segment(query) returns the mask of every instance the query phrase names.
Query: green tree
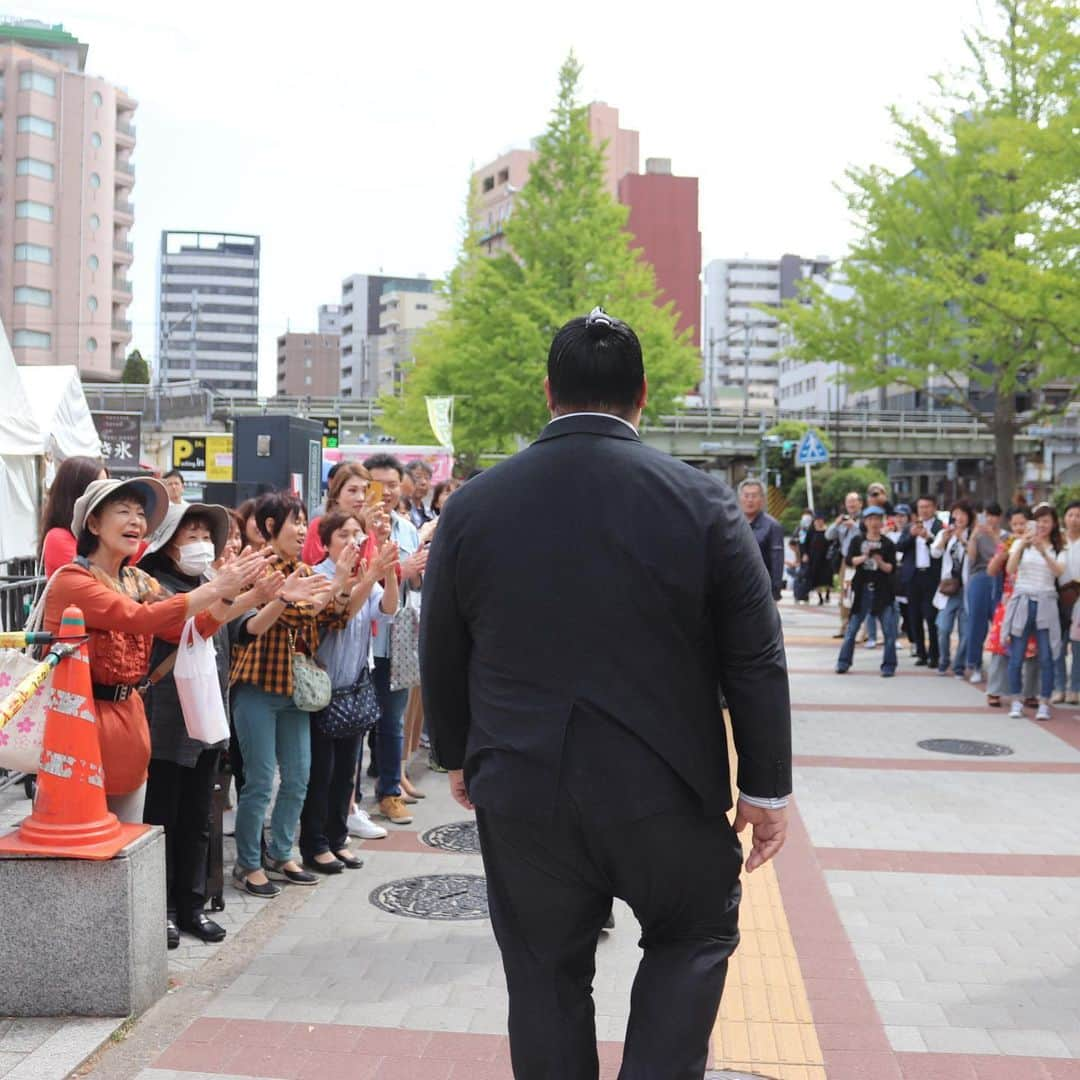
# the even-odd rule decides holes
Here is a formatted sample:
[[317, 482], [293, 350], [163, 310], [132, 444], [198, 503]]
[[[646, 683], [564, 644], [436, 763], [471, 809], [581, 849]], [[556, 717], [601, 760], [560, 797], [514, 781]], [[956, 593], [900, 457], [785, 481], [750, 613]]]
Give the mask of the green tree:
[[138, 349], [133, 349], [128, 356], [121, 377], [121, 383], [140, 384], [149, 384], [150, 376], [148, 364]]
[[617, 203], [606, 189], [603, 148], [592, 143], [586, 110], [576, 98], [581, 68], [572, 54], [561, 67], [558, 98], [547, 130], [537, 141], [537, 157], [504, 231], [511, 251], [484, 257], [471, 212], [458, 262], [445, 288], [449, 308], [417, 338], [415, 366], [406, 379], [402, 403], [385, 402], [384, 427], [400, 439], [417, 434], [425, 395], [450, 394], [462, 396], [455, 410], [455, 447], [471, 453], [511, 451], [543, 428], [547, 415], [541, 388], [549, 343], [561, 324], [600, 305], [632, 326], [641, 340], [649, 382], [649, 416], [671, 411], [697, 379], [698, 358], [687, 333], [677, 333], [677, 316], [671, 302], [660, 306], [653, 269], [633, 246], [626, 228], [628, 209]]
[[[886, 470], [876, 466], [853, 466], [837, 469], [830, 465], [814, 466], [812, 473], [815, 509], [827, 515], [838, 513], [843, 504], [844, 495], [854, 490], [864, 497], [867, 489], [871, 483], [880, 482], [888, 488], [889, 484]], [[801, 476], [791, 486], [787, 493], [789, 506], [780, 520], [787, 530], [793, 528], [807, 502], [805, 479]]]
[[1060, 519], [1064, 518], [1065, 509], [1071, 502], [1080, 501], [1080, 484], [1073, 484], [1059, 488], [1054, 494], [1053, 499], [1053, 503]]
[[[856, 389], [894, 385], [926, 392], [943, 407], [962, 409], [985, 422], [994, 435], [997, 494], [1007, 504], [1016, 486], [1015, 438], [1024, 428], [1056, 414], [1080, 395], [1080, 244], [1080, 141], [1080, 36], [1076, 0], [996, 0], [1003, 27], [996, 36], [981, 28], [966, 36], [971, 63], [954, 77], [936, 79], [940, 99], [911, 117], [891, 111], [904, 168], [895, 172], [880, 166], [849, 169], [847, 199], [861, 233], [842, 264], [850, 296], [811, 285], [803, 301], [788, 301], [779, 316], [795, 336], [792, 357], [840, 361], [848, 384]], [[1017, 394], [1032, 394], [1032, 408], [1019, 414]]]

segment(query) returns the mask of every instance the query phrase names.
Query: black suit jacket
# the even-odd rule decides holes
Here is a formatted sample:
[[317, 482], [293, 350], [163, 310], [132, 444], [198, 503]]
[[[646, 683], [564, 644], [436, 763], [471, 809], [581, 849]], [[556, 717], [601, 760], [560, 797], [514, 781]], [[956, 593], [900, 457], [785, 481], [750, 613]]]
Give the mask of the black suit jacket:
[[[901, 563], [899, 580], [902, 586], [910, 584], [916, 573], [916, 538], [911, 535], [909, 523], [902, 531], [900, 536], [896, 542], [896, 549], [904, 555]], [[931, 558], [930, 562], [929, 573], [931, 580], [940, 580], [942, 560]], [[931, 535], [931, 543], [943, 527], [942, 522], [935, 516], [931, 521], [929, 528]]]
[[[552, 812], [557, 795], [566, 727], [575, 710], [602, 715], [643, 741], [697, 795], [705, 814], [720, 814], [732, 805], [726, 737], [718, 693], [722, 689], [732, 715], [740, 791], [755, 796], [784, 796], [791, 791], [790, 701], [781, 626], [760, 552], [730, 487], [640, 442], [635, 432], [616, 418], [584, 414], [553, 421], [532, 446], [465, 484], [445, 506], [427, 566], [421, 624], [421, 665], [425, 713], [438, 759], [449, 769], [464, 768], [471, 798], [479, 806], [513, 816], [540, 818]], [[637, 792], [604, 792], [632, 804]]]

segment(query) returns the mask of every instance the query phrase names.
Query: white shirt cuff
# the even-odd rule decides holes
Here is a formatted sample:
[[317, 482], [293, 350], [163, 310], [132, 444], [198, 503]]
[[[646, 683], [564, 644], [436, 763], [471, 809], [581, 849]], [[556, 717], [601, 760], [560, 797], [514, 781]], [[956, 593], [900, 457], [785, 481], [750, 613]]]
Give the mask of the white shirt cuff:
[[739, 799], [753, 806], [761, 808], [773, 810], [785, 808], [788, 804], [790, 796], [775, 797], [775, 798], [751, 796], [740, 792]]

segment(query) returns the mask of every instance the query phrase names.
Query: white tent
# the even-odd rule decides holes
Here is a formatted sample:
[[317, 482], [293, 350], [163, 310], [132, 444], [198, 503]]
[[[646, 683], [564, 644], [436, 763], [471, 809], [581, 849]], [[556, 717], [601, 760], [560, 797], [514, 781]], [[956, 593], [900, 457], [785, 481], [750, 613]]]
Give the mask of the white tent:
[[6, 333], [0, 326], [0, 560], [30, 555], [36, 550], [38, 506], [38, 464], [47, 452], [55, 463], [74, 455], [100, 457], [100, 441], [75, 367], [55, 365], [17, 367]]

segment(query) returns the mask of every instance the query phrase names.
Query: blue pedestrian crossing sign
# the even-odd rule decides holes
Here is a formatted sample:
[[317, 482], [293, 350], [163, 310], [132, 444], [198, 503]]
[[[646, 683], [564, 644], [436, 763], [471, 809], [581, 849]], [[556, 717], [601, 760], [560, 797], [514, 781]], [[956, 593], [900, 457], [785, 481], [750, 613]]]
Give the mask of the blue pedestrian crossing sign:
[[830, 457], [829, 451], [820, 438], [813, 430], [808, 430], [802, 438], [796, 452], [796, 465], [809, 465], [822, 464], [828, 462]]

